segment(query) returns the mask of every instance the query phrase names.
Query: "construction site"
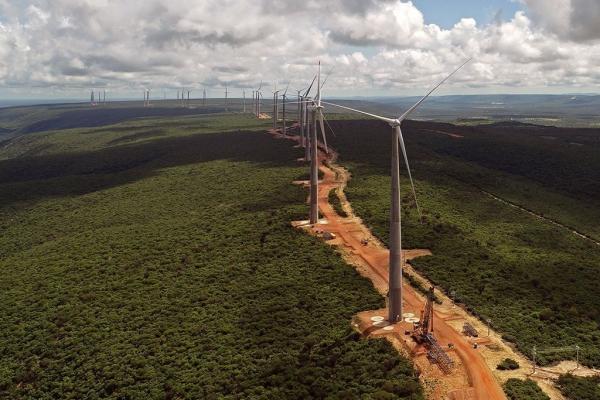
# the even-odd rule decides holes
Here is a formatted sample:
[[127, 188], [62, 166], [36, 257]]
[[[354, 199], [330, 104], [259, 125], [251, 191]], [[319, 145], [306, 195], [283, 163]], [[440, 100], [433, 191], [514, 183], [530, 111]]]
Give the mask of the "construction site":
[[[403, 272], [428, 290], [420, 291], [404, 280], [402, 294], [402, 320], [391, 324], [388, 317], [389, 309], [366, 310], [355, 315], [351, 325], [366, 338], [386, 338], [401, 353], [412, 359], [428, 398], [439, 400], [488, 399], [507, 399], [501, 384], [510, 378], [534, 379], [551, 399], [565, 399], [553, 384], [554, 379], [562, 373], [574, 373], [584, 376], [595, 375], [597, 371], [583, 368], [577, 363], [565, 361], [556, 366], [541, 369], [503, 340], [487, 323], [476, 318], [414, 271], [410, 264], [412, 259], [432, 254], [428, 249], [403, 249]], [[344, 194], [344, 190], [349, 178], [348, 171], [336, 164], [337, 153], [320, 142], [318, 146], [318, 165], [323, 177], [318, 186], [318, 207], [321, 218], [312, 225], [309, 220], [292, 222], [293, 226], [321, 238], [329, 244], [339, 249], [347, 262], [355, 267], [360, 274], [370, 279], [374, 286], [389, 304], [389, 250], [377, 239], [354, 213]], [[501, 371], [495, 368], [500, 361], [507, 358], [516, 359], [524, 367], [515, 371]], [[339, 198], [346, 216], [340, 217], [329, 202], [329, 194], [332, 189]], [[276, 138], [294, 140], [302, 147], [302, 137], [274, 129], [269, 132]], [[310, 181], [300, 181], [295, 183], [310, 188]], [[297, 123], [292, 128], [300, 128]]]

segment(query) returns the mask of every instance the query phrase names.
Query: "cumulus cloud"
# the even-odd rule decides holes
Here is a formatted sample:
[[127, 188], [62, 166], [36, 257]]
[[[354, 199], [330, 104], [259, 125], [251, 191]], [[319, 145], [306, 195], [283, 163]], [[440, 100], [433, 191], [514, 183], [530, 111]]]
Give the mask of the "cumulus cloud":
[[243, 88], [255, 87], [261, 81], [292, 81], [298, 87], [313, 75], [317, 58], [336, 68], [328, 84], [329, 92], [362, 93], [365, 89], [376, 88], [397, 93], [402, 89], [427, 87], [469, 56], [475, 58], [465, 71], [453, 79], [453, 89], [571, 85], [582, 88], [597, 85], [600, 79], [595, 69], [598, 62], [600, 29], [594, 22], [600, 18], [600, 4], [594, 0], [522, 0], [527, 7], [506, 21], [497, 20], [487, 26], [467, 17], [448, 29], [426, 22], [423, 14], [411, 1], [391, 0], [332, 0], [328, 1], [264, 0], [250, 1], [234, 0], [172, 0], [168, 2], [157, 0], [25, 0], [18, 2], [0, 0], [0, 85], [7, 87], [49, 87], [75, 90], [92, 86], [134, 91], [141, 87], [169, 88], [180, 87], [225, 86]]
[[547, 30], [556, 34], [563, 38], [575, 41], [591, 41], [600, 39], [600, 2], [597, 0], [521, 0], [531, 11], [534, 20]]

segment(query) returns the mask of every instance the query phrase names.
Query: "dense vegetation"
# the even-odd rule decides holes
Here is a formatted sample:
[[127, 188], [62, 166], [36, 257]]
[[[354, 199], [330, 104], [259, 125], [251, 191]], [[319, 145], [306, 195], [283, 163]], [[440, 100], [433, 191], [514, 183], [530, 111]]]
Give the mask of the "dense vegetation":
[[[346, 265], [333, 250], [316, 239], [291, 228], [289, 221], [306, 216], [305, 190], [289, 183], [303, 174], [306, 167], [294, 162], [299, 149], [256, 132], [203, 133], [202, 121], [166, 120], [138, 130], [163, 129], [163, 125], [176, 124], [159, 135], [143, 135], [128, 125], [101, 130], [28, 135], [24, 145], [31, 149], [43, 142], [46, 148], [17, 158], [19, 142], [2, 150], [4, 160], [0, 162], [0, 337], [0, 397], [15, 399], [162, 399], [203, 398], [208, 399], [363, 398], [368, 399], [423, 398], [411, 365], [382, 340], [361, 340], [348, 324], [354, 312], [383, 306], [383, 301], [369, 283]], [[236, 125], [223, 116], [220, 125]]]
[[529, 379], [525, 380], [515, 379], [517, 378], [511, 378], [506, 381], [504, 385], [504, 390], [509, 400], [551, 400], [540, 388], [534, 381]]
[[510, 358], [505, 358], [503, 361], [498, 364], [497, 369], [500, 370], [514, 370], [519, 368], [520, 367], [518, 362]]
[[574, 400], [600, 400], [600, 377], [577, 377], [570, 374], [565, 375], [561, 375], [558, 380], [558, 385], [562, 393], [566, 398]]
[[96, 127], [114, 124], [138, 118], [159, 117], [180, 117], [192, 115], [204, 115], [217, 112], [224, 111], [224, 107], [217, 101], [210, 100], [206, 106], [200, 105], [198, 101], [192, 102], [192, 107], [181, 107], [181, 103], [174, 101], [162, 101], [153, 103], [151, 107], [143, 107], [142, 102], [113, 102], [92, 107], [87, 103], [72, 103], [39, 105], [33, 106], [0, 108], [0, 139], [2, 134], [26, 133], [87, 127]]
[[[455, 298], [475, 314], [487, 319], [523, 352], [530, 355], [534, 345], [540, 348], [579, 344], [582, 348], [582, 356], [584, 364], [600, 366], [600, 303], [597, 296], [597, 288], [600, 281], [600, 246], [574, 235], [569, 229], [559, 227], [495, 199], [485, 192], [505, 198], [590, 234], [596, 235], [600, 232], [596, 192], [598, 160], [584, 151], [573, 168], [563, 169], [570, 162], [574, 162], [582, 148], [558, 143], [551, 153], [552, 161], [541, 167], [548, 158], [545, 146], [535, 147], [543, 139], [527, 137], [528, 132], [506, 130], [502, 135], [443, 124], [409, 122], [403, 127], [420, 204], [424, 211], [423, 223], [419, 222], [407, 180], [403, 178], [403, 243], [407, 247], [430, 248], [434, 255], [413, 260], [413, 265], [447, 293], [455, 292]], [[330, 140], [340, 155], [340, 162], [349, 168], [353, 177], [347, 189], [347, 195], [355, 210], [384, 242], [388, 240], [390, 128], [382, 123], [363, 120], [330, 122], [337, 135]], [[545, 353], [536, 359], [543, 364], [576, 355], [567, 353]], [[537, 168], [525, 174], [524, 159]], [[568, 191], [577, 184], [586, 190]], [[459, 134], [464, 137], [450, 137], [448, 133]], [[551, 176], [558, 176], [555, 185], [551, 181]], [[521, 137], [524, 145], [519, 147]]]
[[331, 190], [330, 191], [328, 195], [328, 200], [329, 204], [331, 204], [335, 212], [341, 217], [345, 218], [349, 215], [345, 212], [342, 206], [341, 201], [339, 197], [336, 192], [335, 188]]

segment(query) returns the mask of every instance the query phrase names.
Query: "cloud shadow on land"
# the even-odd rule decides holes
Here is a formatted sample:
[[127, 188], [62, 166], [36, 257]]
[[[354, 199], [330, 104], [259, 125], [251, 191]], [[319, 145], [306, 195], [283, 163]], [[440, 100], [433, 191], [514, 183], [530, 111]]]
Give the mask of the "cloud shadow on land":
[[0, 161], [0, 207], [5, 207], [16, 202], [37, 200], [50, 197], [73, 196], [81, 195], [130, 183], [155, 175], [161, 169], [183, 165], [226, 159], [263, 164], [267, 167], [275, 167], [288, 166], [299, 154], [289, 141], [275, 141], [268, 135], [263, 132], [236, 131], [236, 132], [206, 134], [158, 139], [142, 143], [118, 146], [90, 152], [67, 153], [18, 158]]

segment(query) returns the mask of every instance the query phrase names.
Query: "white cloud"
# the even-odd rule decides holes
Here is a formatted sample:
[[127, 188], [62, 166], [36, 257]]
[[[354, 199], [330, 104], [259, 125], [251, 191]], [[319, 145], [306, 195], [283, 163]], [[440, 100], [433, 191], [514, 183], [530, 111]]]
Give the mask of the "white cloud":
[[456, 90], [474, 88], [564, 86], [589, 88], [600, 83], [600, 78], [595, 70], [600, 57], [600, 45], [594, 39], [599, 24], [586, 23], [600, 11], [595, 0], [522, 0], [528, 7], [526, 12], [518, 12], [508, 21], [481, 26], [472, 18], [462, 19], [449, 29], [425, 23], [423, 14], [411, 1], [389, 0], [274, 1], [210, 0], [133, 1], [98, 0], [23, 0], [19, 5], [5, 0], [0, 0], [0, 86], [70, 88], [79, 90], [93, 86], [135, 91], [140, 87], [196, 87], [207, 86], [254, 87], [259, 81], [292, 80], [299, 85], [313, 75], [317, 58], [336, 68], [328, 84], [328, 92], [362, 93], [369, 88], [399, 92], [423, 89], [469, 56], [475, 59], [464, 72], [453, 78], [450, 88]]
[[597, 0], [520, 0], [528, 6], [535, 21], [548, 31], [556, 34], [563, 38], [578, 41], [585, 41], [600, 40], [600, 2]]

